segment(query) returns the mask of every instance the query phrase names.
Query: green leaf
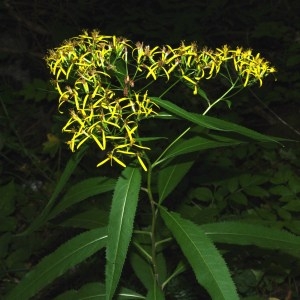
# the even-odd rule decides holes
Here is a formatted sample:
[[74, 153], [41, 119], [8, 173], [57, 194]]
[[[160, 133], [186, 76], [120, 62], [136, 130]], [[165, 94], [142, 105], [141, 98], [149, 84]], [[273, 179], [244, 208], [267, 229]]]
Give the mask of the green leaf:
[[165, 297], [163, 291], [158, 286], [154, 281], [150, 290], [149, 289], [147, 295], [146, 300], [165, 300]]
[[251, 185], [253, 186], [244, 187], [243, 190], [246, 194], [252, 196], [260, 198], [267, 197], [269, 196], [269, 194], [267, 190], [259, 186]]
[[[146, 235], [142, 235], [136, 234], [133, 240], [133, 244], [136, 249], [130, 252], [130, 262], [133, 269], [136, 275], [140, 280], [143, 284], [147, 290], [151, 290], [153, 286], [153, 281], [158, 282], [158, 284], [162, 286], [163, 282], [167, 279], [167, 267], [166, 260], [163, 253], [162, 245], [157, 242], [156, 249], [156, 255], [155, 259], [156, 263], [156, 275], [153, 274], [152, 261], [152, 249], [150, 236]], [[157, 241], [159, 238], [157, 235]]]
[[0, 216], [0, 232], [10, 232], [15, 230], [17, 226], [17, 221], [16, 217], [12, 216], [10, 216], [4, 217]]
[[[105, 285], [101, 283], [97, 282], [93, 282], [83, 285], [78, 291], [74, 290], [70, 290], [60, 295], [54, 299], [52, 300], [84, 300], [89, 299], [102, 300], [106, 299], [105, 289]], [[113, 299], [118, 300], [141, 299], [145, 299], [145, 297], [136, 292], [129, 289], [125, 288], [122, 287], [116, 294], [115, 298]]]
[[210, 239], [217, 243], [222, 243], [240, 245], [253, 245], [264, 248], [274, 250], [279, 250], [288, 253], [297, 257], [300, 257], [300, 237], [285, 231], [273, 228], [270, 228], [255, 224], [249, 224], [241, 222], [224, 222], [220, 223], [216, 223], [201, 225], [201, 228]]
[[11, 181], [5, 185], [0, 186], [0, 193], [1, 197], [0, 206], [0, 216], [8, 216], [13, 213], [13, 212], [15, 209], [15, 203], [16, 187], [14, 182], [12, 181]]
[[241, 205], [245, 205], [245, 207], [248, 203], [248, 199], [245, 195], [244, 193], [240, 192], [236, 192], [234, 193], [229, 196], [229, 200]]
[[135, 274], [139, 279], [146, 289], [150, 290], [152, 285], [153, 280], [153, 275], [152, 268], [149, 262], [143, 257], [138, 253], [134, 250], [130, 255], [130, 262]]
[[174, 146], [170, 147], [163, 156], [163, 157], [160, 161], [160, 163], [168, 159], [174, 158], [179, 156], [182, 155], [200, 151], [208, 149], [212, 149], [222, 147], [226, 147], [241, 144], [242, 142], [234, 139], [218, 140], [211, 137], [211, 138], [196, 136], [189, 139], [183, 140], [181, 140], [175, 143]]
[[27, 300], [68, 270], [75, 265], [83, 261], [98, 251], [105, 246], [107, 239], [107, 232], [106, 228], [100, 228], [85, 232], [71, 239], [61, 246], [47, 257], [43, 258], [41, 262], [36, 265], [32, 270], [28, 272], [18, 285], [7, 295], [6, 300], [13, 300], [18, 299]]
[[300, 200], [298, 199], [293, 200], [289, 201], [286, 205], [283, 206], [283, 208], [289, 211], [296, 212], [300, 212]]
[[77, 228], [92, 229], [102, 227], [106, 227], [108, 223], [108, 212], [100, 209], [94, 208], [92, 209], [91, 209], [75, 215], [59, 224], [60, 226], [64, 226]]
[[169, 112], [193, 123], [202, 126], [202, 127], [219, 131], [226, 131], [238, 133], [242, 135], [261, 142], [268, 142], [272, 141], [273, 142], [280, 140], [277, 138], [267, 136], [237, 124], [226, 121], [216, 118], [193, 113], [187, 111], [181, 108], [173, 103], [166, 100], [161, 99], [157, 97], [151, 97], [151, 100], [161, 107], [165, 109]]
[[118, 284], [127, 253], [128, 248], [131, 238], [133, 229], [133, 225], [138, 199], [141, 181], [141, 174], [139, 169], [128, 167], [123, 171], [116, 184], [112, 202], [112, 206], [109, 218], [108, 231], [108, 239], [106, 253], [106, 257], [107, 261], [106, 266], [106, 289], [107, 299], [112, 299]]
[[32, 232], [37, 229], [41, 226], [47, 221], [47, 217], [49, 212], [53, 206], [58, 196], [64, 188], [70, 177], [81, 160], [86, 149], [82, 147], [82, 150], [78, 152], [78, 154], [71, 157], [71, 158], [68, 162], [61, 176], [56, 185], [52, 195], [44, 209], [38, 217], [31, 223], [30, 227], [23, 232], [24, 233], [19, 234], [19, 236], [25, 235]]
[[198, 95], [199, 95], [204, 99], [209, 102], [209, 100], [207, 96], [207, 95], [204, 90], [203, 90], [198, 87], [197, 91]]
[[47, 218], [49, 220], [53, 218], [66, 209], [71, 206], [90, 197], [98, 195], [113, 190], [115, 186], [116, 180], [111, 178], [103, 177], [93, 177], [84, 180], [72, 186], [66, 193], [59, 202], [57, 206], [54, 207]]
[[163, 288], [174, 278], [182, 273], [187, 270], [187, 262], [185, 262], [181, 260], [178, 264], [177, 266], [173, 272], [167, 279], [163, 284], [162, 286]]
[[188, 161], [186, 162], [180, 162], [176, 164], [170, 165], [166, 167], [159, 171], [158, 176], [158, 188], [159, 200], [159, 204], [161, 204], [164, 199], [172, 192], [181, 180], [187, 173], [193, 165], [194, 161]]
[[160, 210], [162, 217], [170, 231], [171, 231], [191, 266], [192, 267], [198, 281], [208, 292], [213, 300], [237, 300], [239, 299], [233, 282], [226, 264], [221, 255], [207, 236], [200, 226], [196, 225], [190, 221], [182, 218], [177, 214], [173, 212], [168, 212], [165, 208], [161, 207]]
[[0, 258], [4, 263], [4, 258], [9, 254], [8, 252], [9, 246], [11, 242], [12, 238], [12, 236], [10, 232], [7, 232], [0, 235]]

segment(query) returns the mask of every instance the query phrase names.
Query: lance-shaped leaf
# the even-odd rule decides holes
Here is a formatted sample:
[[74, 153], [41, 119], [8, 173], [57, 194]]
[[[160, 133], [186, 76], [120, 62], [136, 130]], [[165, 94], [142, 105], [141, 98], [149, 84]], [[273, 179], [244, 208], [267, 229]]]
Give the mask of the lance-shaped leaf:
[[278, 141], [278, 138], [270, 137], [259, 133], [255, 131], [231, 122], [225, 121], [218, 118], [192, 113], [185, 110], [181, 108], [172, 102], [155, 97], [151, 97], [151, 100], [161, 107], [165, 109], [172, 114], [176, 116], [180, 117], [193, 123], [201, 126], [205, 128], [221, 131], [226, 131], [239, 133], [243, 136], [249, 137], [252, 139], [262, 142]]
[[141, 181], [141, 177], [140, 170], [136, 168], [126, 167], [122, 173], [116, 184], [109, 218], [108, 231], [108, 237], [106, 253], [106, 257], [107, 261], [106, 266], [106, 295], [107, 299], [112, 299], [118, 284], [127, 253], [128, 248], [131, 238], [133, 229], [133, 225], [138, 199]]
[[161, 163], [168, 159], [172, 159], [181, 155], [189, 154], [190, 153], [197, 152], [209, 149], [213, 149], [221, 147], [226, 147], [235, 146], [246, 142], [244, 141], [240, 141], [235, 139], [220, 137], [215, 136], [217, 135], [212, 135], [208, 136], [196, 136], [189, 139], [181, 140], [175, 142], [162, 156], [156, 164]]
[[66, 193], [55, 207], [51, 211], [47, 219], [51, 219], [58, 215], [58, 214], [62, 212], [69, 207], [86, 199], [93, 196], [113, 190], [116, 183], [115, 179], [104, 177], [91, 177], [93, 178], [88, 178], [81, 181], [71, 187]]
[[95, 253], [105, 246], [107, 239], [107, 228], [98, 228], [83, 233], [71, 239], [48, 256], [44, 258], [29, 272], [25, 276], [17, 286], [7, 295], [6, 300], [14, 300], [18, 299], [27, 300], [53, 281], [55, 279], [65, 273], [68, 269], [81, 262]]
[[173, 212], [168, 212], [165, 208], [161, 207], [160, 211], [163, 219], [170, 231], [171, 231], [193, 270], [199, 283], [208, 291], [213, 300], [238, 300], [239, 298], [236, 291], [235, 286], [232, 280], [228, 269], [224, 260], [219, 252], [211, 241], [206, 235], [204, 231], [197, 225], [188, 220], [183, 219], [177, 214]]
[[148, 292], [146, 299], [147, 300], [165, 300], [165, 296], [163, 292], [156, 282], [154, 281], [152, 285], [152, 286]]
[[173, 191], [181, 180], [191, 168], [194, 162], [195, 161], [189, 161], [185, 162], [179, 162], [168, 166], [159, 171], [158, 178], [158, 185], [159, 203], [161, 204], [164, 199]]
[[44, 209], [39, 216], [35, 219], [27, 230], [20, 234], [18, 235], [25, 235], [37, 229], [44, 224], [47, 220], [48, 215], [50, 211], [54, 205], [57, 198], [65, 186], [67, 182], [81, 160], [85, 152], [86, 148], [82, 148], [82, 150], [80, 151], [69, 160], [60, 178], [56, 185], [51, 197], [48, 202]]
[[267, 249], [278, 250], [288, 253], [297, 257], [300, 257], [300, 237], [288, 232], [274, 228], [269, 228], [261, 225], [253, 224], [249, 224], [241, 222], [224, 222], [220, 223], [216, 223], [201, 225], [201, 228], [210, 239], [217, 243], [222, 243], [240, 245], [253, 245]]
[[[70, 290], [58, 296], [54, 299], [52, 300], [84, 300], [91, 299], [104, 300], [106, 299], [105, 286], [104, 284], [97, 282], [93, 282], [86, 284], [79, 289], [78, 291], [74, 290]], [[136, 292], [126, 288], [122, 287], [121, 287], [116, 294], [114, 299], [117, 300], [141, 299], [145, 299], [145, 297]]]

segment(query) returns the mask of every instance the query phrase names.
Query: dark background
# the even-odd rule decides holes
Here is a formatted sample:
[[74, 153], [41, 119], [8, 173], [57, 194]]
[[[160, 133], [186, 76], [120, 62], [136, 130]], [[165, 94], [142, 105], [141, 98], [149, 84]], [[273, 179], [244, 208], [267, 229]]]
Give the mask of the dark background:
[[[14, 1], [7, 0], [0, 3], [0, 26], [1, 30], [0, 43], [0, 87], [2, 92], [7, 93], [7, 88], [14, 92], [22, 90], [26, 98], [37, 98], [37, 95], [31, 95], [27, 85], [36, 79], [49, 80], [49, 74], [43, 59], [49, 49], [57, 46], [65, 39], [80, 33], [82, 29], [90, 29], [97, 28], [104, 34], [112, 34], [124, 36], [134, 41], [144, 41], [145, 43], [162, 45], [166, 44], [177, 45], [183, 40], [188, 42], [195, 41], [201, 46], [216, 47], [227, 44], [233, 47], [238, 45], [247, 48], [253, 48], [256, 52], [260, 52], [275, 65], [278, 71], [276, 84], [259, 92], [267, 106], [272, 101], [272, 108], [284, 119], [288, 117], [287, 122], [296, 127], [299, 118], [293, 114], [298, 112], [296, 100], [299, 96], [300, 32], [299, 2], [295, 0], [275, 1], [244, 1], [230, 0], [184, 1], [170, 0], [160, 1], [156, 0], [150, 1], [98, 1], [94, 0], [82, 1]], [[278, 119], [271, 117], [275, 126], [278, 122]], [[23, 104], [24, 100], [19, 98], [18, 102]], [[39, 97], [43, 98], [40, 90]]]
[[[52, 133], [59, 137], [62, 123], [52, 121], [57, 111], [57, 96], [49, 83], [50, 75], [44, 60], [48, 50], [59, 45], [65, 39], [78, 34], [84, 29], [99, 29], [103, 34], [124, 36], [135, 42], [143, 40], [145, 44], [156, 45], [169, 44], [175, 46], [183, 40], [187, 42], [197, 42], [200, 48], [206, 46], [214, 48], [228, 43], [231, 47], [240, 46], [259, 52], [277, 68], [276, 82], [271, 75], [265, 82], [263, 88], [255, 88], [256, 97], [249, 93], [239, 94], [233, 104], [231, 111], [219, 109], [213, 112], [225, 118], [233, 120], [260, 131], [274, 135], [292, 138], [299, 138], [300, 130], [299, 106], [300, 76], [299, 72], [300, 60], [300, 3], [295, 0], [261, 1], [253, 0], [247, 1], [229, 0], [185, 1], [170, 0], [136, 1], [98, 1], [94, 0], [80, 1], [19, 1], [7, 0], [0, 2], [0, 82], [1, 117], [0, 151], [12, 161], [4, 160], [0, 166], [1, 170], [27, 168], [28, 159], [32, 163], [32, 158], [27, 157], [42, 153], [42, 144], [47, 141], [47, 134]], [[43, 168], [48, 169], [47, 158], [41, 157], [46, 162]], [[21, 142], [23, 146], [19, 148], [16, 144]]]
[[[253, 49], [271, 62], [277, 68], [276, 79], [268, 77], [261, 88], [254, 88], [255, 97], [252, 93], [243, 93], [234, 98], [231, 111], [222, 106], [212, 113], [265, 133], [299, 140], [300, 136], [299, 100], [300, 92], [300, 2], [296, 0], [259, 1], [255, 0], [244, 1], [236, 0], [193, 0], [187, 1], [169, 0], [135, 1], [91, 0], [83, 1], [51, 0], [47, 1], [29, 0], [0, 0], [0, 160], [0, 185], [4, 185], [11, 181], [18, 183], [19, 192], [25, 186], [31, 186], [30, 197], [25, 193], [18, 197], [16, 208], [14, 218], [18, 219], [18, 226], [0, 228], [1, 232], [22, 231], [43, 207], [40, 194], [32, 192], [32, 183], [37, 187], [47, 182], [44, 194], [51, 194], [55, 182], [70, 155], [69, 149], [62, 143], [51, 143], [50, 134], [62, 140], [61, 125], [63, 120], [57, 117], [57, 96], [50, 83], [50, 75], [44, 60], [48, 50], [60, 45], [64, 39], [77, 35], [84, 29], [99, 29], [103, 34], [124, 36], [135, 42], [143, 40], [145, 44], [156, 45], [169, 44], [176, 47], [182, 40], [189, 42], [197, 42], [200, 48], [206, 46], [213, 48], [227, 44], [233, 47], [240, 46]], [[44, 255], [71, 236], [70, 232], [60, 232], [60, 238], [53, 243], [45, 245], [36, 252], [23, 257], [22, 264], [30, 259], [30, 263], [34, 264]], [[299, 147], [297, 143], [291, 146], [294, 161], [299, 161]], [[92, 162], [91, 167], [81, 171], [98, 172]], [[4, 272], [0, 277], [6, 283], [8, 275]], [[0, 256], [5, 258], [6, 252], [0, 248]], [[297, 167], [292, 171], [299, 172], [299, 164], [295, 163]], [[22, 210], [22, 217], [17, 213]]]

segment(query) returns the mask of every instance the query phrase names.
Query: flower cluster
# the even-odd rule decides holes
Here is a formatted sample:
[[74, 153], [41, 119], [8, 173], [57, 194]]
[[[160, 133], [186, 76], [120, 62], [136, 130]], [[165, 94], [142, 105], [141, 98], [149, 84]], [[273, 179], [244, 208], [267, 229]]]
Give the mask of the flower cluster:
[[59, 94], [59, 110], [65, 107], [69, 110], [70, 117], [62, 130], [73, 135], [68, 142], [71, 150], [75, 151], [87, 141], [94, 141], [101, 151], [107, 151], [107, 157], [98, 164], [98, 166], [110, 161], [114, 161], [125, 167], [123, 156], [136, 157], [145, 171], [147, 168], [142, 158], [148, 148], [143, 145], [139, 136], [139, 124], [141, 120], [157, 115], [158, 106], [151, 100], [146, 89], [150, 84], [146, 83], [144, 87], [139, 84], [139, 89], [135, 89], [135, 83], [141, 79], [154, 81], [163, 76], [168, 80], [172, 76], [192, 87], [196, 95], [198, 92], [198, 83], [202, 78], [209, 79], [220, 73], [223, 67], [228, 70], [229, 64], [234, 69], [243, 87], [257, 82], [261, 85], [264, 77], [275, 71], [274, 67], [270, 66], [269, 62], [257, 55], [253, 55], [251, 50], [245, 50], [241, 48], [231, 49], [226, 45], [213, 51], [206, 48], [199, 50], [195, 43], [186, 46], [183, 42], [177, 49], [167, 45], [162, 47], [156, 46], [152, 48], [139, 42], [135, 46], [128, 40], [121, 37], [101, 35], [97, 30], [90, 32], [85, 31], [80, 35], [65, 41], [60, 47], [50, 50], [45, 60], [55, 78], [53, 81]]
[[137, 158], [143, 168], [147, 169], [142, 159], [143, 151], [150, 148], [144, 146], [139, 142], [138, 129], [139, 121], [157, 114], [152, 107], [157, 107], [149, 98], [146, 92], [140, 93], [130, 90], [134, 85], [126, 70], [128, 44], [126, 39], [100, 35], [97, 31], [93, 31], [90, 36], [86, 31], [78, 37], [68, 40], [60, 47], [50, 51], [46, 61], [52, 74], [56, 76], [55, 85], [60, 95], [59, 102], [59, 110], [64, 103], [69, 103], [70, 118], [62, 130], [74, 135], [68, 143], [73, 152], [89, 140], [93, 140], [103, 152], [107, 150], [108, 157], [101, 161], [98, 166], [113, 160], [122, 166], [126, 166], [121, 157], [125, 155]]
[[161, 48], [157, 46], [152, 49], [148, 46], [145, 46], [141, 43], [137, 43], [136, 47], [133, 51], [139, 70], [147, 69], [147, 73], [146, 77], [152, 76], [155, 81], [158, 76], [165, 76], [168, 80], [171, 74], [186, 81], [194, 87], [194, 94], [197, 94], [198, 82], [204, 78], [209, 79], [218, 74], [223, 67], [228, 68], [231, 62], [237, 74], [242, 81], [244, 87], [257, 82], [262, 86], [262, 81], [267, 75], [276, 71], [274, 67], [270, 66], [270, 63], [263, 58], [261, 58], [259, 53], [254, 56], [251, 49], [244, 50], [240, 46], [235, 49], [230, 49], [226, 44], [222, 48], [218, 48], [214, 51], [206, 48], [199, 50], [195, 43], [186, 46], [182, 41], [180, 47], [174, 49], [168, 45]]

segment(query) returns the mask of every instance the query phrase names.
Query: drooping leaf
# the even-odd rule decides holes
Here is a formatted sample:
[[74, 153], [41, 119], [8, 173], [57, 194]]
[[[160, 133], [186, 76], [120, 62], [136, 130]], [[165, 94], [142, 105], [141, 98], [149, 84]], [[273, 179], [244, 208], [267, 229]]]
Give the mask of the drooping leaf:
[[288, 253], [297, 257], [300, 257], [300, 237], [294, 235], [294, 234], [281, 230], [273, 228], [269, 228], [261, 225], [244, 223], [245, 222], [223, 222], [221, 223], [214, 223], [202, 225], [200, 227], [210, 239], [217, 243], [225, 243], [239, 245], [253, 245], [267, 249], [278, 250]]
[[172, 212], [168, 212], [165, 208], [161, 207], [160, 211], [163, 219], [170, 231], [171, 231], [193, 270], [199, 283], [208, 291], [213, 300], [237, 300], [239, 299], [233, 282], [226, 264], [221, 255], [209, 238], [208, 238], [203, 230], [197, 225], [188, 220], [183, 219], [176, 213]]
[[[105, 289], [105, 285], [101, 283], [97, 282], [93, 282], [83, 285], [78, 291], [74, 290], [70, 290], [60, 295], [54, 299], [52, 300], [85, 300], [87, 299], [102, 300], [106, 299]], [[120, 288], [116, 294], [114, 299], [117, 300], [141, 299], [145, 299], [145, 297], [136, 292], [126, 288], [122, 287], [123, 288]]]
[[66, 209], [71, 206], [90, 197], [98, 195], [113, 190], [115, 186], [116, 180], [111, 178], [103, 177], [93, 177], [81, 181], [70, 188], [55, 207], [51, 211], [47, 219], [49, 220], [53, 218]]
[[185, 162], [181, 162], [170, 165], [166, 167], [159, 171], [158, 176], [158, 188], [159, 200], [159, 204], [161, 204], [164, 199], [171, 193], [181, 180], [191, 168], [194, 162], [195, 161], [189, 161]]
[[221, 119], [203, 115], [192, 113], [185, 110], [173, 103], [169, 101], [161, 99], [157, 97], [151, 97], [151, 100], [161, 107], [165, 109], [173, 115], [178, 116], [195, 124], [202, 126], [202, 127], [219, 131], [225, 131], [234, 132], [239, 134], [261, 142], [271, 142], [278, 141], [279, 139], [262, 134], [237, 124], [222, 120]]
[[107, 299], [112, 299], [118, 284], [127, 253], [128, 248], [131, 238], [133, 229], [133, 225], [138, 199], [141, 181], [141, 174], [139, 169], [130, 167], [124, 168], [124, 170], [118, 180], [115, 187], [109, 219], [108, 230], [108, 237], [106, 253], [106, 257], [107, 261], [106, 266], [106, 293]]
[[17, 286], [6, 296], [5, 300], [13, 300], [18, 299], [27, 300], [38, 292], [75, 265], [83, 261], [98, 251], [106, 245], [107, 239], [107, 228], [99, 228], [82, 233], [68, 241], [48, 256], [42, 259], [32, 270], [28, 272]]

